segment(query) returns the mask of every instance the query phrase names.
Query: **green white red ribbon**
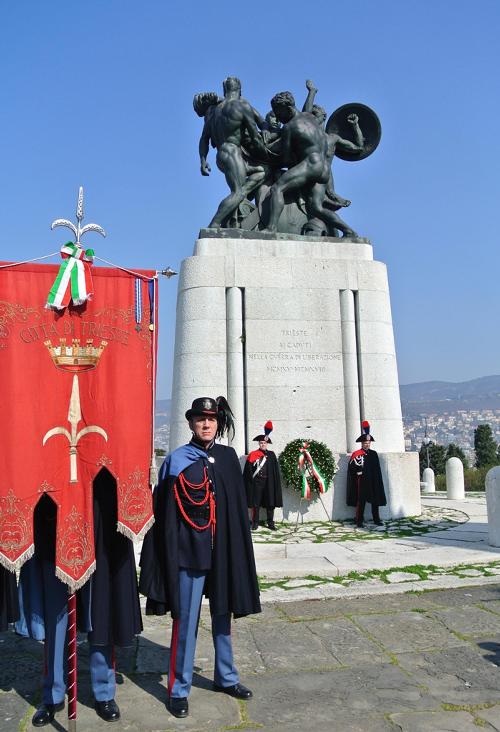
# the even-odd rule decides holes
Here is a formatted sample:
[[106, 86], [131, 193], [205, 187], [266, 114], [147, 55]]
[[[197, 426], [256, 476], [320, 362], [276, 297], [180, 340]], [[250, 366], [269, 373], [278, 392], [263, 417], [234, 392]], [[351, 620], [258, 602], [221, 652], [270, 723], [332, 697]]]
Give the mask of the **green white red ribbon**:
[[302, 446], [299, 450], [300, 454], [298, 462], [298, 469], [302, 476], [301, 498], [311, 499], [311, 488], [310, 481], [311, 477], [315, 479], [318, 485], [319, 493], [325, 493], [328, 488], [325, 485], [325, 481], [314, 462], [308, 450], [309, 446], [309, 442], [303, 442]]
[[72, 301], [74, 305], [81, 305], [93, 297], [93, 286], [91, 272], [91, 267], [94, 256], [94, 250], [90, 249], [85, 250], [80, 246], [69, 241], [61, 249], [61, 254], [63, 261], [47, 298], [46, 308], [58, 310], [63, 310]]

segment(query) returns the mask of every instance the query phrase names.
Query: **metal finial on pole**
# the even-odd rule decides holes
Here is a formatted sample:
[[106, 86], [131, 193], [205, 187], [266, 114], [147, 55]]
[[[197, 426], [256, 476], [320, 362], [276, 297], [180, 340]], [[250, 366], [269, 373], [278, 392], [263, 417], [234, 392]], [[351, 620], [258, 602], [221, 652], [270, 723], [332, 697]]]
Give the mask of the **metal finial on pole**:
[[75, 236], [77, 246], [81, 246], [81, 239], [83, 235], [90, 231], [98, 233], [104, 237], [106, 236], [105, 230], [100, 226], [94, 223], [88, 224], [82, 227], [82, 223], [84, 216], [84, 194], [83, 187], [80, 185], [78, 196], [76, 212], [77, 225], [65, 219], [57, 219], [51, 223], [51, 230], [60, 226], [68, 228], [72, 231]]
[[163, 275], [169, 279], [172, 277], [177, 275], [178, 273], [175, 271], [169, 266], [163, 270], [159, 271], [159, 274]]
[[76, 213], [77, 220], [80, 222], [82, 221], [84, 217], [83, 200], [84, 196], [83, 195], [83, 187], [81, 186], [80, 185], [79, 190], [78, 199]]

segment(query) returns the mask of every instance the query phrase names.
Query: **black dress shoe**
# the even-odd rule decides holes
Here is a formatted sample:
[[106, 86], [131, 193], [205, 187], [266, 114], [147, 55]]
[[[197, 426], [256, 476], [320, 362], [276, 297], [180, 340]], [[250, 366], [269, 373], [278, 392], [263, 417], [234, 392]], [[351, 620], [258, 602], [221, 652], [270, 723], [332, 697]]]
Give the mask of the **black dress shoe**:
[[114, 699], [107, 701], [95, 701], [95, 709], [97, 713], [103, 720], [107, 722], [112, 722], [120, 720], [120, 712], [119, 708]]
[[245, 700], [249, 699], [253, 696], [252, 691], [243, 685], [239, 683], [231, 686], [223, 687], [218, 685], [214, 683], [214, 690], [218, 692], [222, 692], [227, 694], [235, 698]]
[[362, 522], [357, 522], [356, 525], [357, 528], [364, 528], [364, 523]]
[[259, 526], [259, 521], [257, 520], [258, 521], [253, 521], [251, 526], [251, 530], [253, 531], [258, 530]]
[[188, 716], [189, 712], [188, 701], [187, 697], [182, 697], [178, 698], [174, 697], [170, 697], [169, 704], [169, 709], [172, 715], [178, 718], [184, 718]]
[[267, 523], [268, 528], [272, 531], [276, 531], [277, 529], [276, 525], [275, 525], [274, 521], [272, 521]]
[[32, 719], [32, 725], [36, 727], [42, 727], [52, 722], [56, 711], [61, 711], [64, 707], [64, 701], [56, 704], [46, 704], [42, 703], [37, 709]]
[[378, 521], [374, 521], [374, 524], [377, 526], [382, 526], [384, 525], [382, 521], [380, 520], [376, 520]]

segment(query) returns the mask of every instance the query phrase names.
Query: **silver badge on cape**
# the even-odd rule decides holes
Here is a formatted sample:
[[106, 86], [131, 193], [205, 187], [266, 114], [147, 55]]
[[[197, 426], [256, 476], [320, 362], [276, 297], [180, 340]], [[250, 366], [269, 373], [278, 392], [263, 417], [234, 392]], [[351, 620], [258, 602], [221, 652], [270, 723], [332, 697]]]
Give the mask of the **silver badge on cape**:
[[211, 464], [215, 463], [215, 458], [211, 456], [208, 457], [208, 462], [213, 463]]

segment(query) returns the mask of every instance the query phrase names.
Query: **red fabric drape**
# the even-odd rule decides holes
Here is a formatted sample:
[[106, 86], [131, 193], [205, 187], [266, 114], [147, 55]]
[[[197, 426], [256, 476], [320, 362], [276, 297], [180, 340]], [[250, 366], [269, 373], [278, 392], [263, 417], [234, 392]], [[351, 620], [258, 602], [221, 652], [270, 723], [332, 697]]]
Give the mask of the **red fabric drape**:
[[[33, 509], [45, 491], [58, 506], [56, 553], [56, 573], [72, 590], [84, 583], [94, 568], [94, 551], [92, 505], [92, 480], [103, 466], [117, 478], [118, 528], [132, 538], [142, 535], [152, 523], [152, 506], [149, 473], [153, 444], [153, 392], [157, 333], [149, 327], [152, 318], [147, 280], [141, 281], [142, 306], [139, 325], [136, 321], [135, 277], [117, 269], [93, 267], [94, 299], [83, 306], [66, 308], [61, 314], [44, 308], [47, 295], [58, 271], [58, 266], [26, 264], [0, 270], [0, 561], [10, 569], [18, 568], [33, 553]], [[152, 278], [155, 273], [141, 270], [142, 275]], [[157, 299], [155, 295], [153, 309], [157, 311]]]

